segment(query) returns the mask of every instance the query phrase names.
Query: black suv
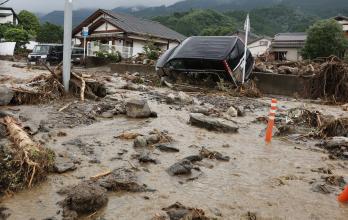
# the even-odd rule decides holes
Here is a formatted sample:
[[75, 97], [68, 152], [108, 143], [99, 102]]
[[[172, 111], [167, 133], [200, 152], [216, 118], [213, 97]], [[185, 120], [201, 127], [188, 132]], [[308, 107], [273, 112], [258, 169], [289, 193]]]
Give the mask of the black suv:
[[[32, 52], [28, 56], [28, 63], [33, 64], [39, 64], [39, 62], [44, 62], [48, 65], [52, 65], [59, 64], [63, 59], [63, 45], [61, 44], [40, 44], [35, 46]], [[71, 59], [72, 57], [72, 62], [77, 63], [83, 58], [83, 52], [84, 52], [83, 48], [79, 48], [75, 47], [77, 48], [72, 48], [72, 52]]]
[[33, 64], [37, 64], [41, 61], [44, 62], [49, 65], [50, 64], [56, 64], [60, 63], [63, 59], [63, 45], [61, 44], [40, 44], [35, 46], [32, 52], [28, 56], [28, 63]]

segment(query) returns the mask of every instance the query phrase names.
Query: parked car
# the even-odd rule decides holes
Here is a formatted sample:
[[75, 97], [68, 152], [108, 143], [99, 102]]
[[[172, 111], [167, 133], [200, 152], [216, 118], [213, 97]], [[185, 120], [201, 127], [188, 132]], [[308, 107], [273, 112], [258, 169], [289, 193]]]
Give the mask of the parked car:
[[[63, 59], [63, 45], [61, 44], [40, 44], [35, 46], [32, 52], [28, 56], [28, 63], [34, 64], [38, 64], [40, 62], [44, 62], [49, 65], [59, 64]], [[78, 63], [83, 58], [83, 54], [84, 52], [83, 48], [72, 48], [72, 53], [71, 57], [73, 63]]]
[[[237, 85], [242, 82], [243, 63], [244, 57], [245, 45], [238, 37], [222, 36], [192, 37], [188, 38], [176, 47], [166, 51], [159, 59], [156, 65], [156, 68], [159, 74], [163, 75], [167, 75], [171, 72], [176, 72], [193, 75], [205, 74], [206, 75], [217, 76], [219, 81], [220, 79], [232, 81]], [[245, 80], [247, 81], [251, 76], [254, 63], [254, 59], [249, 50], [247, 50], [246, 63]]]

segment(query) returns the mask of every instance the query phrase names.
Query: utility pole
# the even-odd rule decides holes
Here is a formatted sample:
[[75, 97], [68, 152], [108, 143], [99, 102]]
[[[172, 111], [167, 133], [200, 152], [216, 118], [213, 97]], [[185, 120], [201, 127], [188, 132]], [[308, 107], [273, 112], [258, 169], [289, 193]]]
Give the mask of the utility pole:
[[63, 84], [66, 92], [69, 92], [69, 86], [71, 70], [71, 56], [72, 48], [71, 50], [72, 38], [72, 0], [65, 0], [64, 21], [64, 38], [63, 59]]

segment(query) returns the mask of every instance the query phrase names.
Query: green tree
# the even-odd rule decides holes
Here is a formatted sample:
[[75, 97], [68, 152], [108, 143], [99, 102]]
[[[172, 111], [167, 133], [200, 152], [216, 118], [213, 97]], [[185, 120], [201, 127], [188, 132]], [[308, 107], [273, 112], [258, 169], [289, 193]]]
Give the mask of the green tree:
[[331, 55], [335, 55], [341, 57], [342, 57], [348, 45], [348, 42], [344, 35], [343, 30], [342, 32], [342, 27], [339, 23], [332, 19], [322, 20], [317, 22], [309, 28], [307, 32], [308, 34], [305, 46], [302, 53], [305, 59], [311, 59], [321, 57], [327, 57]]
[[10, 23], [6, 23], [4, 24], [0, 24], [0, 39], [4, 38], [4, 35], [6, 31], [10, 28], [16, 27]]
[[21, 49], [25, 50], [25, 43], [26, 45], [29, 41], [29, 35], [27, 31], [21, 28], [15, 27], [11, 27], [13, 28], [8, 28], [4, 34], [5, 41], [16, 42], [16, 51], [23, 50]]
[[40, 24], [39, 20], [36, 15], [28, 11], [24, 10], [22, 10], [18, 15], [20, 23], [21, 26], [33, 36], [37, 36], [36, 35], [39, 30], [40, 26]]
[[41, 43], [62, 43], [63, 41], [63, 36], [64, 32], [62, 27], [57, 25], [52, 24], [52, 23], [47, 22], [43, 24], [42, 24], [38, 32], [37, 37], [37, 41]]

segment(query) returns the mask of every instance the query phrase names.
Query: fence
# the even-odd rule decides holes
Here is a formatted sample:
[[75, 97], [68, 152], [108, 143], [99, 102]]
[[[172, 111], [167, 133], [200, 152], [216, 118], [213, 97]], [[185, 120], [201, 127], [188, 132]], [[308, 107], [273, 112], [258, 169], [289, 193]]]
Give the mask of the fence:
[[87, 56], [96, 56], [97, 52], [111, 53], [115, 53], [116, 51], [120, 52], [122, 57], [125, 58], [129, 58], [133, 56], [133, 48], [131, 47], [119, 46], [106, 44], [102, 44], [97, 42], [88, 42], [87, 45]]

